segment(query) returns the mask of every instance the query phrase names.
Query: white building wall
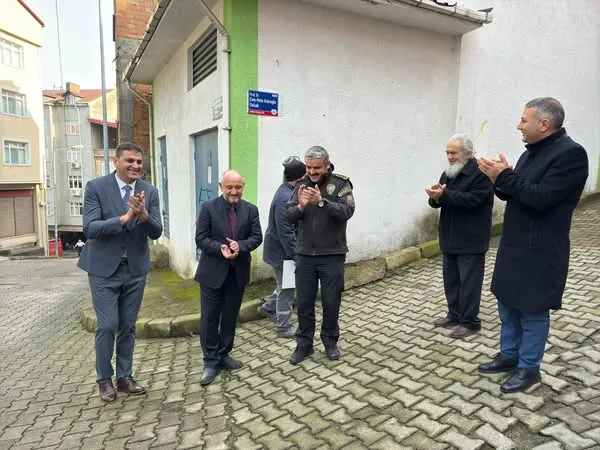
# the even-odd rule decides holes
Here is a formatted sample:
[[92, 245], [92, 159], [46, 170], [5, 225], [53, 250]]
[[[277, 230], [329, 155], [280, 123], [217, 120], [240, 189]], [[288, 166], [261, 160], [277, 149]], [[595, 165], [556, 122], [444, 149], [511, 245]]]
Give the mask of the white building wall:
[[301, 3], [278, 0], [259, 0], [259, 89], [280, 93], [281, 118], [259, 118], [259, 205], [263, 227], [267, 225], [268, 208], [273, 194], [281, 179], [283, 158], [291, 154], [302, 155], [311, 145], [322, 145], [329, 151], [337, 172], [351, 177], [355, 190], [356, 212], [348, 225], [349, 261], [374, 257], [405, 245], [418, 237], [418, 224], [433, 212], [426, 202], [425, 186], [437, 181], [445, 165], [445, 145], [448, 137], [455, 132], [460, 38], [412, 29]]
[[501, 152], [505, 153], [510, 162], [515, 163], [524, 149], [520, 133], [516, 128], [526, 102], [536, 97], [549, 96], [559, 99], [565, 108], [566, 115], [565, 126], [570, 136], [586, 148], [590, 161], [590, 173], [586, 189], [591, 190], [596, 187], [600, 146], [600, 85], [598, 81], [600, 77], [600, 2], [584, 0], [463, 0], [464, 6], [479, 9], [493, 6], [493, 22], [464, 36], [462, 42], [457, 128], [471, 134], [478, 154], [484, 156], [494, 156]]
[[[212, 74], [192, 89], [188, 91], [188, 51], [210, 26], [209, 19], [204, 19], [173, 56], [167, 65], [159, 73], [153, 83], [154, 143], [155, 154], [159, 155], [160, 149], [158, 138], [166, 136], [168, 158], [169, 208], [170, 240], [163, 236], [160, 241], [169, 248], [171, 268], [182, 276], [193, 277], [196, 265], [195, 255], [196, 246], [194, 241], [196, 214], [194, 148], [193, 135], [218, 126], [220, 121], [213, 121], [212, 108], [215, 99], [222, 96], [221, 66]], [[157, 156], [157, 188], [161, 188], [161, 171], [160, 160]], [[222, 21], [222, 1], [213, 10], [216, 16]], [[222, 172], [221, 163], [224, 159], [223, 146], [219, 145], [219, 171]]]

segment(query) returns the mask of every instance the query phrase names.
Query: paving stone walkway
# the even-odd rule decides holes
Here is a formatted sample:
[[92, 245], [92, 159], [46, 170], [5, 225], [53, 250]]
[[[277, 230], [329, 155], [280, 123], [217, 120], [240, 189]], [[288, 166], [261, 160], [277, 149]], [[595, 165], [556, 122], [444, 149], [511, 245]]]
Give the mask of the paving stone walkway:
[[233, 354], [246, 364], [242, 370], [222, 375], [206, 389], [199, 385], [202, 363], [198, 337], [137, 341], [135, 375], [150, 388], [148, 396], [119, 398], [115, 404], [103, 405], [98, 398], [94, 381], [93, 335], [80, 329], [81, 297], [87, 287], [87, 276], [76, 269], [74, 260], [0, 261], [0, 449], [51, 448], [116, 449], [124, 448], [343, 449], [449, 448], [470, 449], [571, 449], [600, 448], [600, 334], [596, 333], [600, 325], [600, 202], [593, 203], [577, 211], [572, 236], [572, 263], [562, 311], [552, 314], [552, 329], [543, 368], [543, 384], [531, 393], [504, 395], [499, 392], [500, 375], [484, 377], [476, 372], [476, 365], [497, 353], [499, 325], [494, 299], [488, 290], [496, 250], [489, 252], [482, 311], [483, 332], [464, 341], [454, 341], [431, 326], [432, 320], [445, 312], [440, 259], [425, 260], [403, 268], [384, 280], [345, 292], [341, 317], [343, 359], [332, 363], [325, 358], [320, 343], [314, 357], [296, 367], [286, 362], [295, 344], [277, 338], [266, 320], [241, 325]]

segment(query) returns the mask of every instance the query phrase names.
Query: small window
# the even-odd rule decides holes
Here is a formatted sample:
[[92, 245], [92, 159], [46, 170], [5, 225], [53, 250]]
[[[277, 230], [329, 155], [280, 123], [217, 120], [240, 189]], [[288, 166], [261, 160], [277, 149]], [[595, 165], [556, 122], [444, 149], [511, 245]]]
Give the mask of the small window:
[[70, 202], [70, 215], [74, 217], [81, 216], [82, 216], [83, 210], [83, 203], [81, 202]]
[[73, 95], [67, 95], [66, 98], [66, 104], [71, 105], [75, 105], [76, 103], [76, 97]]
[[202, 39], [190, 49], [190, 88], [194, 87], [211, 74], [217, 70], [217, 30], [213, 27]]
[[22, 46], [7, 40], [0, 38], [0, 63], [9, 66], [17, 68], [23, 68], [23, 48]]
[[1, 92], [1, 96], [0, 113], [7, 114], [22, 117], [27, 117], [26, 100], [25, 95], [19, 93], [4, 89], [3, 88]]
[[29, 149], [29, 144], [24, 142], [4, 140], [4, 165], [31, 165], [31, 157]]
[[67, 156], [69, 164], [70, 163], [81, 163], [81, 149], [77, 148], [70, 148], [69, 147]]
[[82, 187], [82, 177], [78, 175], [73, 176], [69, 174], [68, 180], [70, 189], [74, 189], [76, 188], [81, 189]]
[[46, 208], [47, 210], [47, 216], [54, 216], [54, 204], [50, 201], [48, 201], [47, 204]]
[[65, 121], [66, 133], [68, 135], [79, 135], [80, 133], [80, 126], [77, 120], [67, 120]]

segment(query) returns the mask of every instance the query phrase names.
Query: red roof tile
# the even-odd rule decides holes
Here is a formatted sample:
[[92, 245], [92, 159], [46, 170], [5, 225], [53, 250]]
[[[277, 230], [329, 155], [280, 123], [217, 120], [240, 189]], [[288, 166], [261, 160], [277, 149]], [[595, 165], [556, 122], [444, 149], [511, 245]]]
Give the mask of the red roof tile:
[[[79, 98], [79, 102], [88, 103], [102, 96], [102, 89], [81, 89], [78, 96]], [[53, 103], [65, 100], [64, 99], [63, 94], [66, 92], [62, 90], [43, 90], [43, 94], [45, 98], [43, 103]], [[108, 93], [112, 91], [112, 89], [105, 91]]]

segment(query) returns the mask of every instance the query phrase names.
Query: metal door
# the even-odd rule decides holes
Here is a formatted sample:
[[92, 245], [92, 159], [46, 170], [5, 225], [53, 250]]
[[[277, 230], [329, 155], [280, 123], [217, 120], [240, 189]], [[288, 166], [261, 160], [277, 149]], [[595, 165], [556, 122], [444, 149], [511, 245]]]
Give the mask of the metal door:
[[[196, 218], [199, 215], [203, 202], [218, 197], [218, 131], [215, 129], [207, 132], [194, 136], [194, 153], [195, 167], [196, 189]], [[199, 258], [200, 254], [197, 250], [197, 257]]]
[[167, 147], [166, 136], [159, 138], [161, 170], [162, 211], [163, 221], [163, 232], [166, 238], [170, 238], [169, 217], [169, 208], [168, 185], [168, 175], [167, 152]]

